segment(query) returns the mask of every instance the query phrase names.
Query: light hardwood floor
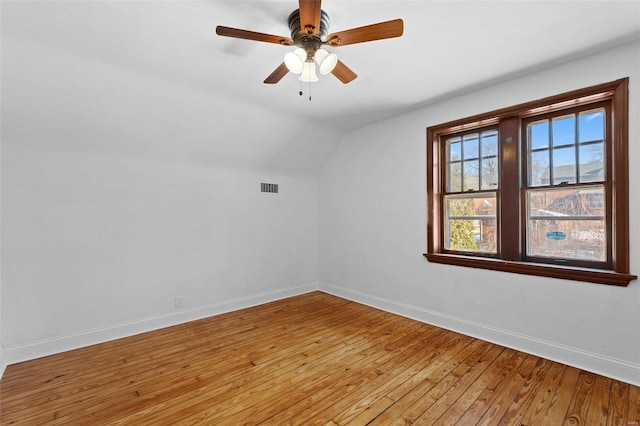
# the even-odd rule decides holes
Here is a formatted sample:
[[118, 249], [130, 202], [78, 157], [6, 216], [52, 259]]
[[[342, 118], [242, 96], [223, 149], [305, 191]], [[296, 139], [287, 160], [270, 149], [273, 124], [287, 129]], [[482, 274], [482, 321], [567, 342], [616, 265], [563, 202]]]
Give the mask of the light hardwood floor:
[[408, 424], [443, 425], [638, 425], [640, 421], [640, 388], [388, 313], [319, 292], [315, 292], [264, 305], [10, 366], [0, 382], [0, 424], [95, 425], [189, 424], [222, 425], [262, 424], [267, 425], [404, 425]]

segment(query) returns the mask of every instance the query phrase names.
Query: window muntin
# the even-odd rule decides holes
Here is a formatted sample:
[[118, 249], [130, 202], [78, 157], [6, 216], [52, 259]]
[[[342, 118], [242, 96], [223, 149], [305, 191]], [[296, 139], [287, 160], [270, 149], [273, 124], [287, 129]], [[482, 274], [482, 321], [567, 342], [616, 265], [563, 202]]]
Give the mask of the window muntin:
[[[629, 273], [628, 92], [628, 78], [614, 81], [427, 128], [427, 216], [428, 246], [425, 256], [431, 262], [607, 284], [625, 286], [637, 277]], [[485, 199], [494, 200], [495, 214], [477, 210], [455, 212], [459, 204], [476, 207]], [[460, 224], [464, 224], [477, 243], [459, 243], [451, 231]], [[482, 142], [483, 132], [495, 131], [497, 152], [489, 156]], [[543, 197], [556, 200], [555, 204], [541, 201]]]

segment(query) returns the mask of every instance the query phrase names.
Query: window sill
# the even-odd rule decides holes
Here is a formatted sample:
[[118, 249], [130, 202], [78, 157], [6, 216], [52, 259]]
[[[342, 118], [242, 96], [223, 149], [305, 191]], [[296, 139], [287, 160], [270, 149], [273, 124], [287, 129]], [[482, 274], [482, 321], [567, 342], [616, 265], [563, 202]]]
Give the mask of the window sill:
[[464, 256], [448, 254], [434, 253], [425, 253], [424, 255], [430, 262], [484, 269], [530, 275], [540, 276], [618, 286], [628, 286], [629, 282], [637, 279], [637, 276], [629, 274], [612, 271], [560, 266], [494, 259]]

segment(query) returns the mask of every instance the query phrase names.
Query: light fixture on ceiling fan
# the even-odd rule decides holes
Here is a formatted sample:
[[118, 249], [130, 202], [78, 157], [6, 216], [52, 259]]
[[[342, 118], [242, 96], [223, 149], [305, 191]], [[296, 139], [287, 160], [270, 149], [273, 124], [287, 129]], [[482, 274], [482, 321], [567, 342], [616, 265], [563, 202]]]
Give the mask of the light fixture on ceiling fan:
[[298, 47], [292, 52], [285, 53], [284, 62], [288, 70], [295, 74], [299, 74], [299, 79], [304, 82], [313, 82], [318, 81], [316, 70], [316, 63], [321, 74], [326, 75], [333, 71], [338, 62], [338, 58], [335, 53], [331, 53], [321, 47], [327, 38], [329, 22], [328, 14], [324, 11], [320, 10], [320, 19], [319, 23], [320, 27], [316, 35], [301, 31], [300, 16], [300, 11], [299, 9], [292, 12], [288, 19], [289, 27], [291, 31], [293, 42]]
[[299, 79], [304, 82], [317, 82], [316, 64], [321, 75], [331, 73], [344, 84], [352, 81], [358, 76], [340, 60], [335, 53], [327, 51], [323, 46], [337, 47], [376, 40], [399, 37], [403, 34], [403, 19], [397, 19], [342, 31], [328, 35], [329, 16], [321, 7], [321, 0], [299, 0], [299, 8], [289, 15], [288, 22], [291, 33], [291, 38], [221, 26], [216, 26], [216, 34], [224, 36], [273, 43], [288, 46], [298, 46], [295, 50], [284, 55], [284, 61], [263, 83], [274, 84], [278, 82], [289, 72], [299, 75]]
[[311, 56], [302, 48], [299, 47], [292, 52], [285, 53], [284, 62], [288, 70], [293, 73], [299, 75], [299, 80], [306, 82], [313, 82], [318, 81], [316, 70], [316, 63], [318, 66], [318, 71], [323, 75], [330, 74], [338, 63], [338, 56], [334, 53], [329, 53], [327, 50], [320, 48]]

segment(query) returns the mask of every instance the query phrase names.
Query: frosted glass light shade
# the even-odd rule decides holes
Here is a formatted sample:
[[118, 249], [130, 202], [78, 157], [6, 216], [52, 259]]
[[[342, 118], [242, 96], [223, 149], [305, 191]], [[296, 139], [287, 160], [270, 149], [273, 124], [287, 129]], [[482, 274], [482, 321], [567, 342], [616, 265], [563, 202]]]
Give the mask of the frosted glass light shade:
[[312, 61], [305, 61], [303, 66], [303, 70], [299, 78], [300, 81], [307, 82], [317, 82], [318, 78], [316, 74], [315, 63]]
[[338, 56], [334, 53], [330, 53], [324, 49], [318, 49], [315, 54], [315, 59], [318, 64], [320, 73], [324, 75], [330, 73], [335, 67], [338, 61]]
[[285, 54], [284, 58], [284, 62], [289, 71], [296, 74], [301, 74], [303, 70], [305, 61], [307, 56], [305, 50], [301, 48], [296, 48], [293, 52], [289, 52]]

